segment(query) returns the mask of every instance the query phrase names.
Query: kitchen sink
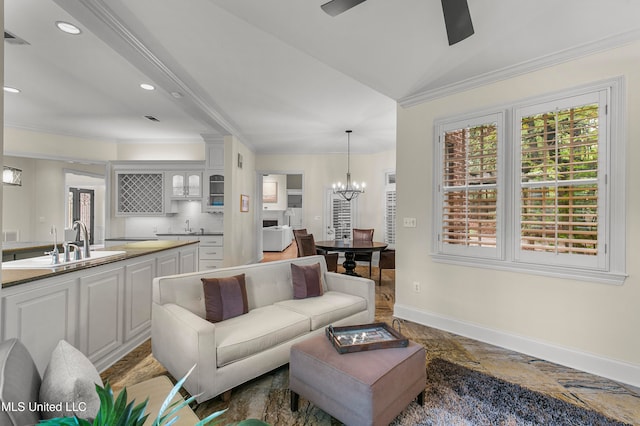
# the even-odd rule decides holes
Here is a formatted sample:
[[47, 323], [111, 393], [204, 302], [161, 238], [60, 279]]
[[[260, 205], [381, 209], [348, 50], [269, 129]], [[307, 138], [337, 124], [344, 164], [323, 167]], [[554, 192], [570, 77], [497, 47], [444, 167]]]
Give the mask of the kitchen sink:
[[2, 268], [7, 269], [44, 269], [57, 268], [93, 260], [124, 255], [126, 251], [106, 251], [101, 250], [97, 251], [91, 251], [90, 258], [87, 259], [73, 260], [66, 262], [63, 261], [64, 258], [63, 254], [60, 254], [60, 264], [52, 264], [52, 259], [50, 255], [17, 260], [14, 261], [2, 262]]

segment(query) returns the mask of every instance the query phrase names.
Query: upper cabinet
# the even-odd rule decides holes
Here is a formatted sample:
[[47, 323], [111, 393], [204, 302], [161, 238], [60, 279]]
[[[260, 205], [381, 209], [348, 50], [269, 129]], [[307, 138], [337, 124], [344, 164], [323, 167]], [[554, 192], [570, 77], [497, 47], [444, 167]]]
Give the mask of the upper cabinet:
[[205, 186], [206, 190], [203, 199], [203, 212], [218, 213], [223, 212], [225, 201], [225, 187], [224, 164], [224, 144], [221, 142], [207, 142], [206, 147], [206, 153]]
[[202, 171], [174, 171], [166, 173], [169, 175], [167, 181], [170, 182], [171, 188], [170, 197], [176, 199], [186, 198], [191, 199], [197, 199], [202, 197]]

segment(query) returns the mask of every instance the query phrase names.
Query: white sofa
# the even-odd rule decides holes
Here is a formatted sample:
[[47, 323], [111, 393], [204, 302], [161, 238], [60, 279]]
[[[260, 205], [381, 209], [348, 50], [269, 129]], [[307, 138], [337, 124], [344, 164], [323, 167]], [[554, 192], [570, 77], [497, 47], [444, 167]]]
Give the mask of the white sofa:
[[[200, 402], [213, 398], [247, 381], [288, 363], [290, 346], [311, 336], [324, 333], [327, 325], [339, 326], [361, 324], [373, 322], [375, 311], [375, 283], [369, 279], [327, 272], [324, 256], [309, 256], [293, 259], [155, 278], [153, 282], [152, 325], [152, 348], [154, 357], [175, 377], [182, 377], [196, 363], [196, 368], [183, 387]], [[201, 277], [228, 277], [245, 273], [249, 313], [215, 323], [205, 320], [204, 290]], [[291, 276], [291, 263], [302, 265], [320, 264], [324, 292], [322, 296], [303, 299], [293, 299], [293, 286]]]
[[293, 230], [287, 224], [282, 226], [263, 227], [263, 251], [269, 251], [280, 252], [284, 250], [292, 243], [293, 237]]

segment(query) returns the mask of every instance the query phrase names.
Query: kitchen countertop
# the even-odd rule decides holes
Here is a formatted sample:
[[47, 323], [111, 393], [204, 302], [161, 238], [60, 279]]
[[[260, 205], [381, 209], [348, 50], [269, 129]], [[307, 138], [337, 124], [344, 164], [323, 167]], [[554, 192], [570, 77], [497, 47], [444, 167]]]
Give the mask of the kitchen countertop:
[[206, 232], [202, 233], [198, 232], [189, 232], [191, 233], [183, 232], [180, 232], [176, 233], [158, 233], [155, 235], [159, 237], [162, 236], [197, 236], [201, 235], [208, 236], [223, 236], [223, 232]]
[[124, 251], [125, 253], [121, 255], [92, 259], [68, 265], [51, 266], [51, 268], [27, 269], [2, 269], [2, 288], [8, 287], [41, 279], [48, 278], [64, 274], [133, 258], [153, 253], [198, 243], [197, 241], [177, 240], [168, 241], [166, 240], [157, 241], [151, 240], [147, 240], [109, 247], [108, 251]]

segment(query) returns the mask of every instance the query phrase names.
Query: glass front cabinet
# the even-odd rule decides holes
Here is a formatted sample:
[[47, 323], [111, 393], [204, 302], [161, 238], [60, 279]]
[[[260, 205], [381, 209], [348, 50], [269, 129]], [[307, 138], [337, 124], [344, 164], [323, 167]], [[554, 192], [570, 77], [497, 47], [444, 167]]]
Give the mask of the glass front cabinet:
[[225, 201], [224, 196], [224, 176], [221, 171], [218, 171], [209, 173], [208, 180], [208, 188], [207, 211], [219, 211], [223, 210]]

